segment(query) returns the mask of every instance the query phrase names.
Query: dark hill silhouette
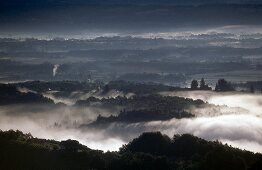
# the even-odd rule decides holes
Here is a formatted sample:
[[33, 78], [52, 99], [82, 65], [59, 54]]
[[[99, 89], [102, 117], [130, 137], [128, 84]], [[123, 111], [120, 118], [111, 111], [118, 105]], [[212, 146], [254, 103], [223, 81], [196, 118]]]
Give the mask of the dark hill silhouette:
[[39, 94], [31, 93], [33, 92], [23, 93], [17, 90], [16, 86], [15, 86], [11, 84], [0, 84], [0, 105], [16, 104], [27, 103], [36, 103], [49, 104], [53, 104], [53, 101], [47, 98], [46, 98]]
[[[261, 155], [233, 148], [227, 145], [223, 145], [219, 142], [209, 142], [197, 137], [188, 134], [180, 135], [175, 135], [172, 140], [168, 136], [162, 135], [159, 131], [154, 133], [145, 133], [140, 136], [132, 141], [128, 144], [123, 146], [120, 150], [121, 153], [129, 152], [134, 153], [145, 153], [153, 155], [165, 155], [171, 160], [175, 162], [182, 162], [184, 169], [221, 169], [227, 170], [253, 169], [257, 169], [261, 164]], [[175, 165], [180, 167], [181, 165]]]
[[19, 169], [23, 170], [38, 169], [42, 170], [49, 169], [92, 169], [103, 170], [107, 169], [111, 170], [125, 169], [129, 170], [133, 169], [144, 170], [150, 169], [154, 170], [183, 169], [189, 169], [194, 170], [201, 169], [212, 170], [210, 169], [237, 170], [245, 169], [248, 170], [257, 170], [261, 169], [262, 158], [261, 154], [255, 154], [251, 152], [241, 150], [216, 142], [209, 142], [199, 138], [187, 134], [183, 135], [176, 135], [171, 140], [168, 136], [163, 135], [159, 132], [145, 133], [140, 136], [121, 148], [119, 152], [104, 152], [96, 150], [92, 150], [76, 141], [70, 140], [60, 142], [52, 140], [38, 139], [33, 137], [29, 134], [24, 134], [19, 131], [14, 131], [10, 130], [5, 132], [0, 131], [0, 169]]

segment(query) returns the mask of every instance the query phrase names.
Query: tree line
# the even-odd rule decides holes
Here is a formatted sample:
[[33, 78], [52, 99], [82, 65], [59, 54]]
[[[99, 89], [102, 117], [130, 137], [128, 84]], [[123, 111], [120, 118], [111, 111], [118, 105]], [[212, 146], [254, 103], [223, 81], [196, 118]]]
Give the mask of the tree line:
[[224, 145], [217, 141], [210, 142], [189, 134], [179, 135], [175, 135], [171, 138], [158, 132], [152, 132], [144, 133], [127, 144], [122, 146], [118, 152], [105, 152], [97, 150], [93, 150], [79, 143], [78, 141], [70, 140], [60, 142], [52, 140], [38, 139], [29, 134], [23, 134], [22, 132], [10, 130], [5, 132], [0, 131], [0, 169], [7, 170], [15, 169], [24, 170], [46, 170], [53, 169], [66, 170], [70, 169], [77, 170], [91, 169], [96, 170], [172, 170], [258, 170], [262, 170], [262, 155], [234, 148], [228, 145]]

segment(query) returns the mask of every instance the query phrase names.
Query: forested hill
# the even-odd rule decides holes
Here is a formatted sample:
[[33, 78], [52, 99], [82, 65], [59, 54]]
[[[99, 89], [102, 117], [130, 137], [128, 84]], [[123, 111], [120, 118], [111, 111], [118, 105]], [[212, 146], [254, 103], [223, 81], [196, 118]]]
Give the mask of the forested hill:
[[21, 169], [19, 170], [41, 169], [115, 169], [113, 170], [122, 169], [129, 170], [134, 169], [138, 170], [155, 169], [184, 169], [231, 170], [258, 170], [262, 168], [262, 155], [249, 152], [233, 148], [227, 145], [223, 145], [218, 142], [209, 142], [191, 135], [175, 135], [172, 139], [164, 135], [159, 132], [145, 133], [140, 136], [121, 148], [119, 152], [104, 152], [96, 150], [92, 150], [76, 141], [70, 140], [60, 142], [51, 140], [38, 139], [33, 137], [29, 134], [24, 134], [19, 131], [8, 131], [4, 132], [0, 131], [0, 169]]
[[32, 103], [37, 104], [35, 103], [42, 104], [54, 104], [54, 102], [50, 99], [44, 97], [43, 95], [31, 92], [24, 93], [19, 91], [16, 86], [15, 86], [11, 84], [0, 84], [0, 106], [2, 105], [17, 104], [21, 104]]

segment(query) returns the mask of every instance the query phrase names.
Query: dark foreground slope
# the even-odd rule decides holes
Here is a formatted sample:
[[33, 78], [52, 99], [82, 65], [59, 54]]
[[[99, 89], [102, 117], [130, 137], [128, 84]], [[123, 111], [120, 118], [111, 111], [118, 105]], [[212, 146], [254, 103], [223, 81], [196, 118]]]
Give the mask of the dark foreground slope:
[[20, 92], [15, 85], [9, 84], [0, 84], [0, 105], [19, 104], [33, 103], [34, 104], [54, 104], [54, 102], [40, 94], [30, 92], [26, 93]]
[[17, 131], [7, 131], [5, 132], [0, 132], [0, 169], [86, 169], [144, 169], [206, 169], [210, 170], [215, 169], [231, 170], [252, 169], [261, 169], [262, 155], [233, 148], [218, 142], [209, 142], [191, 135], [185, 135], [179, 136], [175, 135], [173, 140], [159, 132], [151, 133], [145, 133], [140, 136], [121, 148], [119, 152], [111, 152], [103, 153], [102, 151], [92, 150], [80, 144], [76, 141], [70, 140], [60, 142], [34, 138], [30, 135]]

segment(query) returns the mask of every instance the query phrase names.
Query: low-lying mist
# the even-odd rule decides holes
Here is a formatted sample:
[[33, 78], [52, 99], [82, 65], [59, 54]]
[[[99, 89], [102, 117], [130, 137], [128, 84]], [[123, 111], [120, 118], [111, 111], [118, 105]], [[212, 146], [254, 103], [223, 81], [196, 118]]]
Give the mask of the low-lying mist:
[[[173, 120], [167, 122], [163, 122], [153, 123], [153, 125], [165, 125], [165, 131], [170, 134], [170, 133], [190, 133], [208, 140], [215, 140], [217, 139], [223, 143], [227, 143], [240, 148], [257, 152], [262, 152], [262, 96], [259, 94], [252, 94], [237, 92], [227, 92], [219, 93], [208, 91], [188, 91], [184, 92], [162, 93], [162, 95], [177, 96], [195, 99], [200, 99], [209, 103], [217, 105], [221, 107], [218, 113], [213, 113], [214, 108], [203, 108], [201, 112], [197, 109], [192, 108], [192, 113], [195, 113], [197, 117], [193, 119]], [[173, 125], [173, 128], [168, 128], [170, 124]]]
[[31, 133], [34, 137], [43, 138], [49, 139], [60, 140], [72, 139], [77, 140], [81, 143], [93, 149], [108, 150], [117, 150], [124, 142], [120, 139], [112, 138], [104, 133], [106, 132], [100, 131], [99, 133], [90, 131], [89, 132], [85, 131], [85, 132], [78, 128], [81, 124], [85, 123], [89, 123], [95, 120], [98, 115], [107, 116], [111, 115], [118, 112], [118, 110], [111, 109], [102, 109], [95, 107], [75, 107], [62, 105], [62, 106], [38, 105], [22, 104], [16, 105], [0, 106], [0, 130], [18, 129], [26, 133]]
[[196, 99], [201, 99], [214, 105], [209, 108], [190, 108], [190, 112], [195, 113], [195, 118], [173, 119], [166, 121], [159, 121], [135, 123], [113, 123], [103, 128], [90, 128], [82, 125], [95, 121], [98, 115], [106, 116], [115, 115], [121, 110], [114, 108], [102, 108], [89, 106], [83, 107], [72, 105], [58, 105], [54, 106], [46, 105], [33, 105], [27, 104], [3, 106], [0, 107], [0, 130], [18, 129], [31, 134], [36, 137], [59, 140], [74, 139], [87, 146], [93, 149], [108, 150], [113, 151], [118, 150], [121, 146], [142, 133], [148, 131], [160, 131], [172, 137], [175, 134], [189, 133], [207, 140], [217, 140], [239, 148], [257, 152], [262, 152], [262, 109], [261, 105], [262, 101], [262, 96], [257, 94], [250, 94], [237, 92], [223, 93], [219, 93], [208, 91], [181, 91], [179, 92], [163, 92], [162, 95], [174, 96], [178, 96]]
[[[224, 92], [218, 93], [211, 91], [188, 91], [184, 92], [182, 91], [178, 91], [180, 92], [175, 92], [169, 93], [171, 92], [165, 92], [161, 93], [162, 95], [173, 96], [178, 96], [188, 98], [196, 99], [200, 99], [211, 104], [219, 105], [222, 106], [226, 106], [230, 107], [239, 108], [245, 109], [244, 113], [242, 109], [241, 113], [246, 114], [252, 114], [260, 116], [262, 115], [262, 106], [261, 108], [262, 102], [262, 98], [261, 94], [257, 94], [238, 92]], [[238, 112], [240, 112], [240, 111], [239, 109]]]

